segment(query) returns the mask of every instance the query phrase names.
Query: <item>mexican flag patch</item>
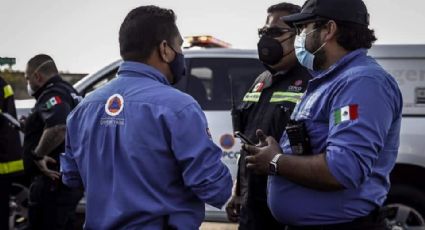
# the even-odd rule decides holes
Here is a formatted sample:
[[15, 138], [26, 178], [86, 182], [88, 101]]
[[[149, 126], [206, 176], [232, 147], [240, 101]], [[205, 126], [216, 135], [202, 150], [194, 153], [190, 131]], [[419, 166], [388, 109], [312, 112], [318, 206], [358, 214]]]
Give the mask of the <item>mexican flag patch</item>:
[[56, 96], [51, 98], [46, 102], [46, 106], [48, 110], [49, 109], [58, 104], [61, 104], [62, 102], [60, 97], [58, 96]]
[[256, 84], [252, 91], [253, 92], [261, 92], [264, 86], [264, 83], [262, 82], [260, 82]]
[[352, 105], [350, 105], [343, 107], [339, 109], [334, 112], [334, 121], [335, 125], [339, 124], [345, 121], [354, 120], [358, 119], [358, 105], [356, 104]]

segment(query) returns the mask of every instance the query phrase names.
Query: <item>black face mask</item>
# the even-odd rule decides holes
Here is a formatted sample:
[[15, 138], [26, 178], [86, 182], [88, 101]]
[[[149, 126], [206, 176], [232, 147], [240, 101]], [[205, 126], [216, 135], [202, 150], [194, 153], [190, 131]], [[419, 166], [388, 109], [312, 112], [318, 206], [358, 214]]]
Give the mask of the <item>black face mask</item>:
[[257, 45], [258, 53], [260, 61], [261, 61], [265, 64], [270, 66], [276, 64], [283, 58], [294, 51], [293, 49], [289, 52], [285, 54], [283, 48], [281, 44], [282, 43], [288, 40], [294, 36], [285, 39], [281, 42], [280, 42], [276, 40], [271, 37], [263, 35], [260, 39]]
[[186, 73], [185, 60], [184, 56], [183, 54], [178, 52], [173, 48], [170, 45], [170, 47], [175, 53], [175, 57], [172, 62], [169, 63], [169, 66], [174, 78], [173, 82], [172, 83], [173, 85], [180, 81]]

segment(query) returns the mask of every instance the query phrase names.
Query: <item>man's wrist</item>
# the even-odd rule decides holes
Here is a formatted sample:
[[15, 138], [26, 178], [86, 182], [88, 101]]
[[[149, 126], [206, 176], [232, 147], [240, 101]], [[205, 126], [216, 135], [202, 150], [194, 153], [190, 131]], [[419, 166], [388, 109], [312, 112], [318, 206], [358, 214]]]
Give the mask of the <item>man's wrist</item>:
[[280, 158], [281, 158], [283, 154], [279, 153], [277, 153], [272, 159], [269, 164], [269, 174], [272, 175], [277, 175], [278, 173], [278, 162]]
[[32, 159], [38, 161], [43, 159], [45, 157], [37, 155], [34, 149], [32, 150], [31, 151], [31, 155]]

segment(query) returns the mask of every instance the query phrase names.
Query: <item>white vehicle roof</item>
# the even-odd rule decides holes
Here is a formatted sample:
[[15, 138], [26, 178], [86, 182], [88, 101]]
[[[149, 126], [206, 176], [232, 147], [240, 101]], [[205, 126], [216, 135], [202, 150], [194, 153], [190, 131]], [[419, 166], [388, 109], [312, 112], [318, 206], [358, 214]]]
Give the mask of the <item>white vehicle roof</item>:
[[[236, 49], [218, 48], [209, 48], [207, 49], [187, 49], [183, 50], [185, 58], [241, 58], [251, 58], [258, 59], [257, 50]], [[122, 60], [121, 59], [116, 61], [96, 72], [88, 75], [76, 83], [74, 86], [78, 92], [82, 92], [85, 88], [95, 82], [101, 77], [110, 72], [116, 68], [121, 64]]]
[[374, 45], [368, 52], [368, 54], [375, 58], [407, 58], [411, 59], [420, 58], [424, 58], [425, 56], [425, 45]]

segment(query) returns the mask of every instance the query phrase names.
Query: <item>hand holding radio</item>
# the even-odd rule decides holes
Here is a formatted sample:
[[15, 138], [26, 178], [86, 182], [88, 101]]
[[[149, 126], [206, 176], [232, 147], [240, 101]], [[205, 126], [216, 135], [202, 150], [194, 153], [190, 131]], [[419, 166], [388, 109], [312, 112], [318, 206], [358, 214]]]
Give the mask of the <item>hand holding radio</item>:
[[239, 131], [235, 131], [234, 136], [239, 138], [242, 142], [244, 144], [255, 145], [254, 142], [249, 139], [249, 138]]
[[246, 158], [246, 162], [247, 162], [246, 166], [249, 170], [253, 170], [256, 174], [270, 174], [270, 163], [276, 154], [283, 153], [278, 143], [274, 138], [270, 136], [266, 137], [261, 130], [257, 130], [257, 135], [260, 141], [260, 146], [256, 146], [244, 144], [242, 148], [250, 154]]
[[237, 137], [241, 140], [243, 144], [254, 145], [258, 147], [261, 147], [267, 145], [266, 139], [267, 137], [261, 129], [258, 129], [256, 132], [257, 138], [258, 136], [259, 143], [256, 144], [246, 136], [242, 133], [240, 131], [236, 131], [234, 134], [236, 138]]

